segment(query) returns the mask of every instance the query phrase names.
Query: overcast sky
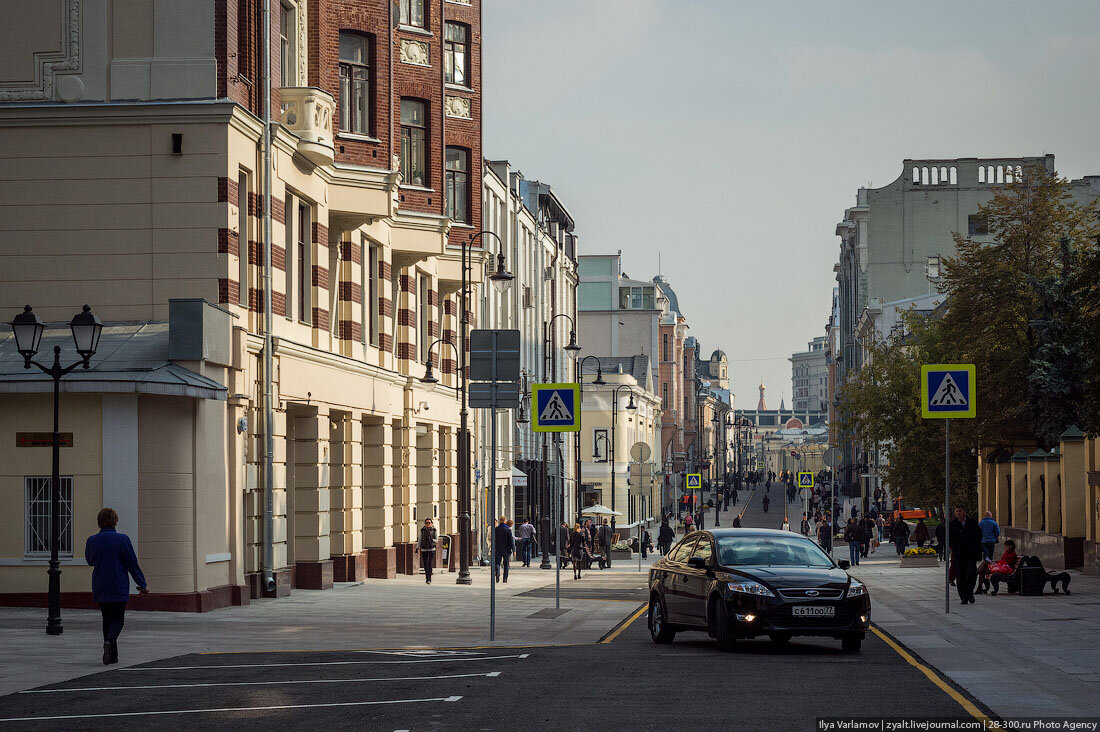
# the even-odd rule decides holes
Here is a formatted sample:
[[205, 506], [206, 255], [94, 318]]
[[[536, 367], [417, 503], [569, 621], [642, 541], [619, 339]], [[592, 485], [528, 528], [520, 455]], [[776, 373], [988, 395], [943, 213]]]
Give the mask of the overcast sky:
[[1096, 73], [1100, 65], [1100, 2], [850, 2], [756, 2], [665, 0], [483, 0], [484, 151], [487, 158], [509, 160], [528, 177], [550, 183], [576, 219], [582, 254], [623, 252], [624, 270], [634, 279], [650, 279], [660, 267], [678, 293], [680, 306], [705, 354], [721, 346], [731, 359], [731, 383], [739, 406], [754, 407], [761, 377], [772, 408], [791, 400], [790, 355], [825, 330], [840, 242], [833, 231], [861, 185], [884, 186], [900, 176], [903, 158], [1055, 155], [1058, 171], [1071, 178], [1100, 173], [1100, 103]]

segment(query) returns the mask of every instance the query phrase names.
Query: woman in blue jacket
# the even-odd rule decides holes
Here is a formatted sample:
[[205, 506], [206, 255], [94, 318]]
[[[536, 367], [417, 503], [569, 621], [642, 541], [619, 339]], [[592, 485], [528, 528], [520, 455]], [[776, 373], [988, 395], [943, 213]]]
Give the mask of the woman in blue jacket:
[[146, 580], [138, 564], [135, 552], [129, 537], [116, 531], [119, 516], [112, 508], [103, 508], [96, 517], [100, 531], [87, 539], [85, 553], [86, 562], [93, 567], [92, 580], [93, 598], [100, 605], [104, 640], [103, 649], [103, 664], [118, 663], [117, 640], [123, 627], [125, 610], [130, 593], [129, 576], [133, 578], [142, 594], [148, 592]]

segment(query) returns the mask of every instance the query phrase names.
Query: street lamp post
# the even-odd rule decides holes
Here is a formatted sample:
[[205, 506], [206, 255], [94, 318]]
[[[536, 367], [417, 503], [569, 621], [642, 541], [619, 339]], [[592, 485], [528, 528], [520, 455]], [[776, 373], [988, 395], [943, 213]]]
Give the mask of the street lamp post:
[[[556, 376], [556, 365], [553, 355], [553, 324], [559, 318], [566, 318], [570, 323], [570, 341], [563, 349], [569, 358], [575, 358], [581, 349], [576, 340], [576, 324], [572, 317], [566, 313], [560, 313], [551, 317], [546, 324], [544, 332], [544, 350], [546, 355], [544, 362], [544, 377], [554, 382]], [[548, 509], [550, 502], [547, 459], [544, 451], [542, 468], [544, 492], [542, 498], [543, 508], [540, 528], [543, 532], [541, 569], [551, 569], [549, 558], [549, 541], [551, 526]], [[564, 467], [559, 463], [559, 500], [561, 500], [564, 486]], [[554, 433], [552, 441], [556, 444], [561, 440], [560, 433]], [[579, 404], [574, 408], [580, 410]]]
[[[609, 457], [611, 472], [611, 493], [612, 503], [611, 508], [614, 513], [616, 509], [616, 473], [615, 454], [618, 392], [622, 389], [627, 389], [630, 394], [627, 410], [636, 411], [637, 407], [634, 402], [634, 392], [628, 384], [621, 384], [612, 391], [612, 412], [611, 439], [609, 453]], [[611, 531], [613, 536], [616, 528], [615, 513], [611, 517]], [[610, 566], [610, 555], [605, 559]]]
[[45, 325], [29, 305], [25, 305], [24, 312], [12, 319], [11, 326], [15, 337], [17, 350], [24, 359], [24, 369], [30, 369], [32, 364], [53, 379], [53, 418], [50, 529], [50, 557], [48, 571], [48, 614], [46, 630], [47, 635], [59, 635], [63, 633], [60, 609], [60, 567], [59, 556], [60, 534], [60, 466], [59, 387], [61, 378], [79, 366], [87, 370], [90, 366], [90, 359], [96, 352], [102, 329], [101, 321], [91, 312], [89, 305], [83, 305], [82, 312], [73, 317], [70, 326], [76, 350], [82, 359], [66, 367], [60, 365], [60, 346], [53, 346], [53, 364], [49, 367], [32, 360], [38, 350]]
[[[589, 355], [580, 359], [575, 362], [576, 379], [579, 386], [581, 404], [577, 405], [577, 409], [581, 409], [583, 404], [583, 364], [589, 359], [594, 359], [597, 364], [597, 376], [592, 385], [606, 385], [602, 375], [602, 365], [597, 356]], [[575, 433], [575, 453], [577, 492], [576, 501], [576, 509], [579, 522], [581, 518], [582, 502], [581, 489], [581, 429]]]
[[[460, 571], [456, 580], [457, 584], [470, 585], [472, 581], [469, 570], [470, 560], [470, 506], [471, 496], [470, 485], [469, 452], [470, 446], [468, 420], [466, 346], [467, 337], [468, 287], [467, 273], [471, 266], [472, 247], [479, 237], [487, 234], [496, 238], [500, 247], [496, 272], [489, 278], [502, 293], [511, 283], [515, 277], [505, 269], [504, 246], [499, 236], [493, 232], [485, 230], [472, 235], [466, 243], [461, 245], [461, 277], [459, 327], [458, 362], [460, 377], [460, 415], [458, 468], [459, 472], [459, 559]], [[496, 490], [495, 484], [491, 489]]]

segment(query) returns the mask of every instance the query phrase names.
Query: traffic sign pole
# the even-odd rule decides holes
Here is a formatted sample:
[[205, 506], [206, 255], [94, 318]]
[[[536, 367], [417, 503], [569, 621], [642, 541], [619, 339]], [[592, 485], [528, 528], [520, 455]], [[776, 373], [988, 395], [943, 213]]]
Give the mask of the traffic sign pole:
[[947, 553], [950, 539], [950, 521], [946, 520], [950, 512], [950, 427], [951, 419], [946, 419], [945, 424], [945, 495], [944, 514], [941, 520], [945, 521], [945, 604], [945, 613], [950, 613], [950, 557]]

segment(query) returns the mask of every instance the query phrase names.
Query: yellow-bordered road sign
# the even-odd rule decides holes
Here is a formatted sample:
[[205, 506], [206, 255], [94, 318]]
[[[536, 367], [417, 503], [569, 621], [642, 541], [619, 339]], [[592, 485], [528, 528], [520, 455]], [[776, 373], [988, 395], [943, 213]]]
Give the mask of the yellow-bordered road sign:
[[797, 474], [798, 480], [798, 488], [814, 488], [814, 472], [802, 471]]
[[532, 418], [532, 432], [580, 432], [580, 385], [575, 383], [532, 384], [531, 406]]
[[922, 417], [930, 419], [961, 418], [974, 418], [976, 414], [976, 383], [975, 366], [971, 364], [930, 364], [921, 366], [921, 397]]
[[702, 484], [701, 474], [688, 474], [685, 476], [686, 482], [685, 486], [687, 490], [698, 490], [701, 488]]

